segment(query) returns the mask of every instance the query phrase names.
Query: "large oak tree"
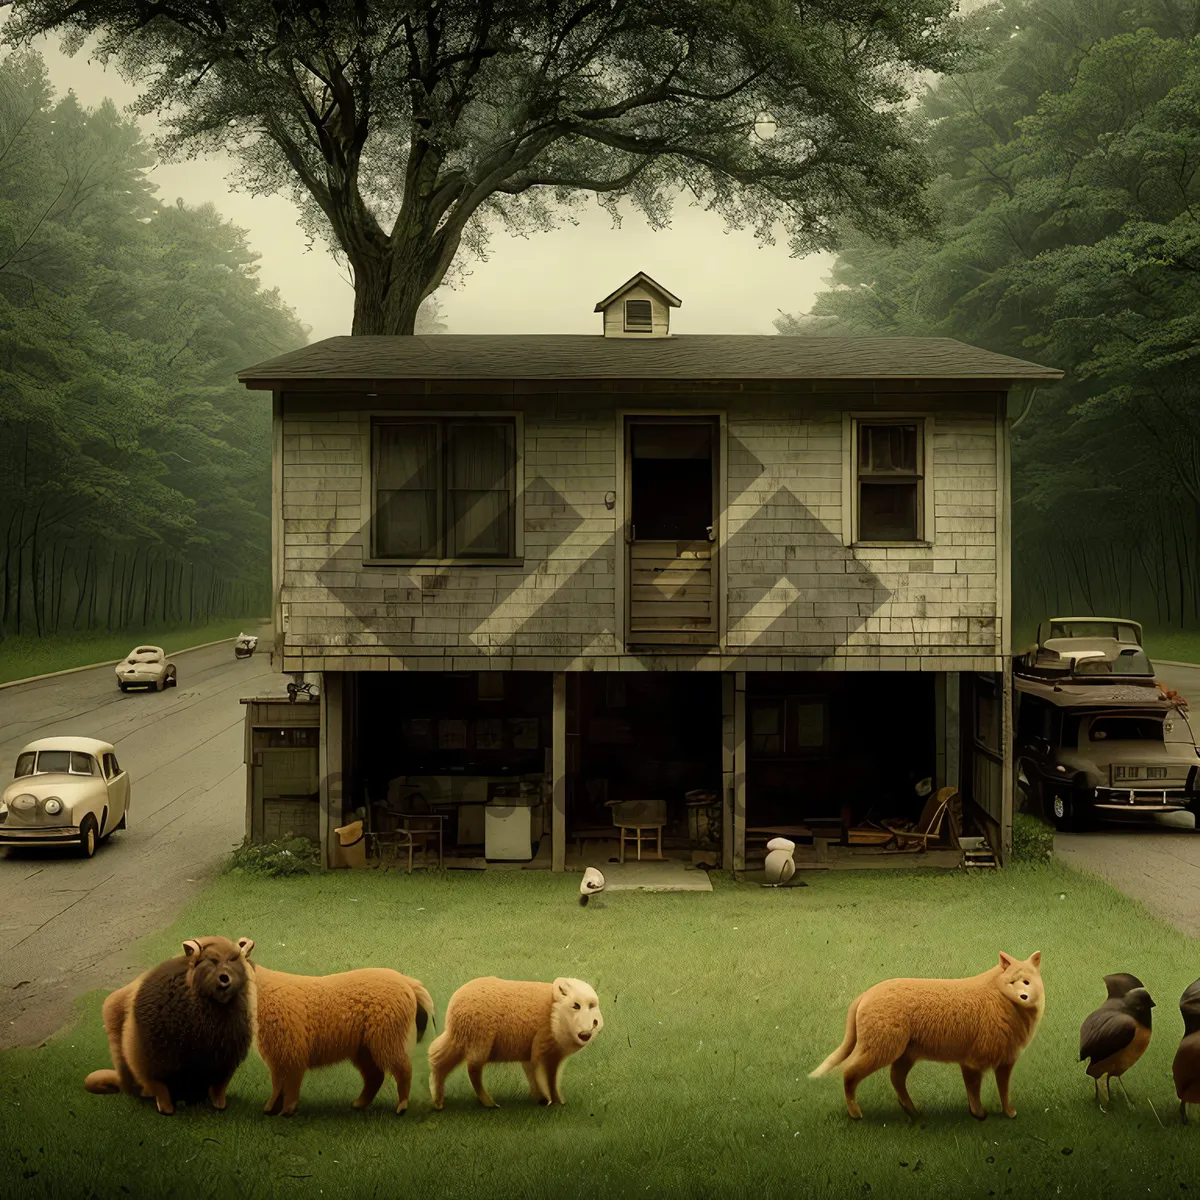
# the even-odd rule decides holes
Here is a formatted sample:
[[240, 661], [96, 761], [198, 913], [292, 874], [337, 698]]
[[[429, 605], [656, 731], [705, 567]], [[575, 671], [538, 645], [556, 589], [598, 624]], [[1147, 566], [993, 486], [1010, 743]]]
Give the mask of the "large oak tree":
[[255, 193], [293, 191], [312, 232], [324, 235], [349, 264], [355, 285], [354, 334], [412, 333], [419, 304], [444, 280], [462, 249], [480, 251], [497, 222], [519, 232], [550, 227], [574, 200], [596, 193], [616, 216], [618, 200], [629, 197], [656, 226], [668, 222], [672, 200], [682, 192], [769, 242], [781, 223], [795, 253], [832, 247], [844, 222], [887, 240], [921, 222], [927, 168], [904, 107], [920, 71], [949, 69], [958, 50], [954, 0], [440, 0], [19, 0], [3, 35], [12, 43], [58, 31], [72, 53], [96, 35], [95, 54], [145, 86], [137, 111], [162, 115], [166, 154], [232, 149], [244, 166], [243, 185]]

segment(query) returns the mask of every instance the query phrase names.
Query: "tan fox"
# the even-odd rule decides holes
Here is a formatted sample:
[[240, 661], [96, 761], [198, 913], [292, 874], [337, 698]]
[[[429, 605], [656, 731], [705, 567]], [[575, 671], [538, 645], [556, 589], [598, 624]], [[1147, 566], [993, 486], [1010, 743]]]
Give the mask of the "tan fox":
[[874, 985], [854, 1000], [848, 1010], [846, 1035], [842, 1045], [809, 1075], [815, 1079], [842, 1065], [847, 1108], [852, 1119], [863, 1115], [855, 1097], [858, 1083], [887, 1064], [902, 1107], [915, 1116], [916, 1109], [906, 1087], [906, 1078], [915, 1063], [923, 1059], [960, 1064], [972, 1116], [981, 1120], [988, 1116], [979, 1096], [984, 1071], [993, 1069], [1003, 1110], [1009, 1118], [1017, 1115], [1009, 1100], [1009, 1081], [1015, 1061], [1034, 1036], [1044, 1010], [1044, 991], [1040, 971], [1040, 951], [1023, 962], [1001, 952], [998, 965], [977, 976], [959, 979], [892, 979]]

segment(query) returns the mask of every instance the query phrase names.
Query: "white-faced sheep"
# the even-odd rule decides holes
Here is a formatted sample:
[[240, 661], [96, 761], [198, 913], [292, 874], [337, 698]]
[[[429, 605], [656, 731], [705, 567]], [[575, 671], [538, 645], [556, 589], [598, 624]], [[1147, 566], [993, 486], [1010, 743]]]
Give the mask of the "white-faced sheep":
[[421, 1039], [434, 1009], [432, 999], [422, 983], [391, 969], [367, 968], [324, 976], [307, 976], [285, 973], [253, 964], [257, 988], [257, 1049], [271, 1073], [272, 1093], [264, 1111], [289, 1116], [295, 1112], [306, 1070], [350, 1060], [363, 1077], [363, 1089], [352, 1105], [358, 1109], [369, 1107], [389, 1073], [398, 1087], [397, 1113], [405, 1113], [409, 1101], [412, 1073], [409, 1051], [412, 1041]]
[[250, 1051], [254, 1024], [255, 984], [243, 947], [254, 944], [245, 938], [236, 944], [221, 936], [184, 941], [184, 953], [155, 967], [107, 997], [102, 1012], [114, 1068], [91, 1072], [85, 1081], [86, 1091], [103, 1094], [121, 1091], [155, 1099], [159, 1113], [173, 1114], [175, 1101], [197, 1101], [207, 1095], [215, 1109], [224, 1109], [226, 1088], [234, 1072]]
[[453, 994], [447, 1008], [445, 1030], [429, 1047], [431, 1101], [435, 1110], [443, 1107], [445, 1079], [464, 1060], [472, 1086], [483, 1106], [498, 1107], [483, 1085], [482, 1068], [489, 1062], [521, 1062], [534, 1099], [543, 1104], [565, 1103], [558, 1086], [563, 1060], [585, 1047], [604, 1026], [597, 995], [589, 984], [574, 978], [558, 978], [553, 983], [513, 981], [486, 976], [466, 983]]

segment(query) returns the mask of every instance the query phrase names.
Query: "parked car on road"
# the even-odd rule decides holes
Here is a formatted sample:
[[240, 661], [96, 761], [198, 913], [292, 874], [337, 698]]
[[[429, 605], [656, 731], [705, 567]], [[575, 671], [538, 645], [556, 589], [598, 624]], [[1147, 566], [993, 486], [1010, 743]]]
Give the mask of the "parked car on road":
[[161, 647], [139, 646], [117, 665], [116, 672], [119, 687], [122, 692], [134, 687], [151, 688], [160, 691], [167, 687], [177, 685], [175, 665], [169, 661]]
[[129, 774], [119, 766], [113, 745], [85, 737], [52, 737], [29, 743], [18, 755], [13, 780], [0, 795], [0, 846], [35, 846], [76, 845], [85, 857], [92, 857], [99, 842], [115, 831], [128, 828], [130, 797]]
[[1126, 820], [1185, 810], [1200, 814], [1197, 780], [1200, 757], [1183, 698], [1167, 692], [1155, 679], [1153, 665], [1143, 649], [1141, 625], [1124, 619], [1056, 618], [1039, 627], [1037, 645], [1014, 659], [1014, 720], [1020, 780], [1031, 809], [1047, 817], [1058, 829], [1072, 829], [1095, 819]]

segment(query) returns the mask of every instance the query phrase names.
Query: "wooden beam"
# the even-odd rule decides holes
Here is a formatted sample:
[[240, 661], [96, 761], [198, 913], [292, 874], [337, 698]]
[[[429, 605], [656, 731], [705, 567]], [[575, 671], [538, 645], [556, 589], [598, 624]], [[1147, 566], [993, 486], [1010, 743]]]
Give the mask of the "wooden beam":
[[319, 834], [323, 865], [331, 866], [331, 848], [332, 830], [341, 822], [343, 794], [343, 676], [338, 672], [322, 672], [319, 684], [321, 720], [319, 762]]
[[961, 673], [957, 672], [945, 672], [944, 703], [945, 707], [944, 720], [946, 740], [945, 751], [945, 774], [941, 786], [954, 786], [962, 790], [961, 766], [962, 760]]
[[1002, 756], [1001, 775], [1001, 842], [1000, 861], [1002, 866], [1007, 864], [1012, 848], [1012, 830], [1016, 769], [1016, 761], [1014, 753], [1012, 664], [1010, 657], [1005, 657], [1002, 679], [1002, 709], [1001, 752]]
[[734, 672], [734, 769], [733, 792], [733, 869], [736, 876], [745, 870], [746, 816], [746, 672]]
[[553, 678], [552, 751], [553, 776], [552, 791], [552, 871], [565, 871], [566, 843], [566, 724], [567, 690], [565, 672], [555, 672]]
[[721, 675], [722, 699], [722, 802], [722, 851], [721, 866], [723, 870], [732, 871], [734, 858], [734, 831], [733, 826], [735, 766], [735, 679], [733, 673], [725, 672]]

